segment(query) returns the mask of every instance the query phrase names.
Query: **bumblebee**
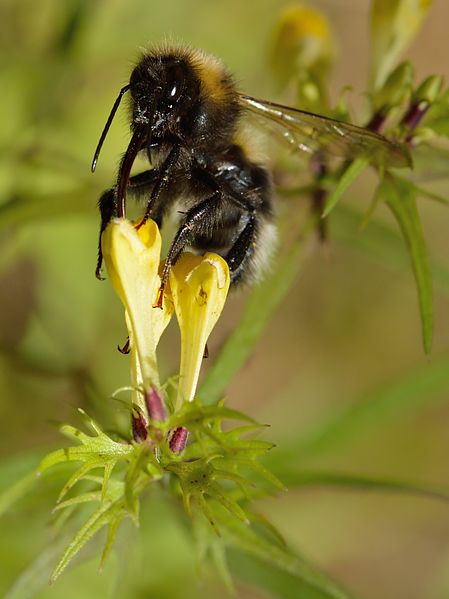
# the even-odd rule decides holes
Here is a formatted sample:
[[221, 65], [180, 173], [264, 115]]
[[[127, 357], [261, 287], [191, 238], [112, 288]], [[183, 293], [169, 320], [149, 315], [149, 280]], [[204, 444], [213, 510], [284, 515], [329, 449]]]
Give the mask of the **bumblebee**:
[[[150, 216], [161, 227], [168, 214], [178, 211], [183, 215], [166, 258], [157, 305], [161, 306], [163, 290], [172, 266], [186, 246], [198, 252], [215, 251], [228, 262], [232, 284], [257, 278], [274, 244], [275, 234], [272, 182], [269, 169], [240, 144], [243, 117], [250, 112], [269, 126], [294, 148], [312, 154], [319, 151], [348, 158], [361, 154], [377, 165], [402, 166], [407, 165], [407, 156], [401, 146], [370, 130], [271, 102], [260, 100], [240, 93], [232, 76], [219, 60], [200, 51], [181, 46], [154, 49], [144, 53], [132, 72], [129, 83], [120, 90], [100, 138], [92, 163], [92, 171], [95, 170], [102, 145], [123, 96], [129, 91], [131, 99], [131, 139], [119, 165], [116, 184], [102, 195], [99, 201], [101, 218], [100, 237], [111, 218], [125, 216], [127, 194], [145, 201], [145, 212], [136, 226], [140, 228]], [[131, 170], [137, 155], [142, 151], [152, 167], [131, 177]], [[100, 278], [102, 259], [100, 243], [96, 275]]]

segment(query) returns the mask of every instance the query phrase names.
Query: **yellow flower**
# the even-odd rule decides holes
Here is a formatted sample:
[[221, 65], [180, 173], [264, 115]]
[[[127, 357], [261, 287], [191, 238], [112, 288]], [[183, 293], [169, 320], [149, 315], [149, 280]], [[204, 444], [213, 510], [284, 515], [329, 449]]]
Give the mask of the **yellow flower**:
[[[160, 286], [159, 267], [161, 244], [161, 238], [157, 225], [150, 220], [137, 230], [127, 219], [114, 219], [108, 225], [102, 236], [102, 250], [109, 277], [125, 308], [125, 316], [130, 340], [131, 360], [131, 382], [135, 389], [142, 388], [147, 393], [160, 388], [159, 374], [157, 364], [156, 349], [161, 336], [169, 321], [173, 311], [173, 305], [168, 294], [164, 294], [163, 310], [152, 308]], [[146, 407], [143, 394], [136, 391], [133, 399], [146, 414]]]
[[329, 25], [324, 15], [315, 9], [300, 4], [295, 6], [288, 7], [281, 15], [275, 32], [271, 55], [271, 61], [274, 74], [282, 86], [294, 78], [301, 80], [306, 79], [317, 84], [322, 84], [328, 73], [328, 68], [331, 63], [334, 52], [334, 45]]
[[207, 340], [220, 315], [226, 299], [230, 283], [229, 268], [224, 259], [214, 253], [207, 253], [203, 256], [196, 256], [190, 253], [184, 253], [170, 271], [170, 284], [175, 310], [181, 333], [181, 357], [178, 393], [176, 403], [177, 409], [185, 401], [192, 401], [195, 394], [202, 361]]
[[112, 283], [124, 306], [130, 344], [132, 399], [146, 415], [155, 420], [164, 420], [156, 353], [157, 346], [175, 308], [181, 334], [181, 354], [177, 408], [184, 401], [190, 401], [194, 398], [206, 342], [223, 309], [230, 283], [229, 268], [224, 259], [215, 254], [207, 253], [203, 256], [186, 253], [182, 254], [170, 272], [170, 289], [164, 290], [162, 310], [154, 307], [158, 297], [161, 281], [159, 274], [161, 239], [157, 225], [150, 220], [137, 230], [127, 219], [114, 219], [109, 223], [102, 236], [102, 249], [107, 271]]
[[396, 64], [401, 54], [408, 46], [420, 28], [432, 3], [432, 0], [373, 0], [371, 10], [372, 63], [371, 72], [372, 85], [375, 90], [381, 87]]

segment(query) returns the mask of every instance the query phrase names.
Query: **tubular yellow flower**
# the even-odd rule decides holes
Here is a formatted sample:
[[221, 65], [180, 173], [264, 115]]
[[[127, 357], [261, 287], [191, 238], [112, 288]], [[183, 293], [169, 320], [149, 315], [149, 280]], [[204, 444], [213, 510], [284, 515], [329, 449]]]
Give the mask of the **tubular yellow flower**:
[[[150, 220], [137, 230], [127, 219], [114, 219], [108, 225], [102, 236], [102, 249], [105, 263], [109, 277], [125, 308], [126, 320], [129, 334], [131, 353], [131, 378], [134, 387], [143, 387], [146, 393], [160, 386], [156, 355], [156, 348], [160, 338], [169, 321], [173, 311], [173, 305], [167, 294], [164, 295], [163, 310], [152, 309], [160, 284], [160, 278], [158, 273], [160, 257], [161, 239], [157, 225]], [[134, 397], [139, 406], [146, 412], [144, 399], [140, 393], [136, 393]]]
[[406, 49], [420, 28], [432, 3], [432, 0], [373, 0], [371, 7], [372, 66], [371, 71], [372, 84], [374, 89], [379, 89], [385, 81], [388, 75], [397, 62], [401, 53]]
[[194, 397], [206, 343], [209, 336], [222, 311], [228, 292], [230, 281], [229, 268], [224, 259], [214, 253], [207, 253], [203, 256], [197, 256], [190, 253], [184, 253], [170, 271], [170, 283], [174, 306], [181, 333], [181, 357], [178, 392], [176, 404], [177, 408], [185, 401], [192, 401]]

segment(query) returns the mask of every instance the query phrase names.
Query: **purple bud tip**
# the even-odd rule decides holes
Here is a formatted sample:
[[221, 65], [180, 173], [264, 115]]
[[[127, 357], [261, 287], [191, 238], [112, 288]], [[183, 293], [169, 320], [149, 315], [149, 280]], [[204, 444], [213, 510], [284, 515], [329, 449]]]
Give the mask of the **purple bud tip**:
[[145, 391], [145, 401], [150, 419], [156, 421], [163, 422], [166, 418], [166, 413], [162, 398], [158, 390], [153, 387], [151, 389]]
[[185, 448], [187, 442], [188, 436], [188, 430], [184, 427], [179, 427], [173, 430], [169, 442], [169, 446], [172, 452], [176, 454], [180, 454]]
[[139, 443], [146, 440], [148, 434], [146, 422], [142, 414], [138, 413], [133, 413], [132, 418], [132, 431], [134, 440]]

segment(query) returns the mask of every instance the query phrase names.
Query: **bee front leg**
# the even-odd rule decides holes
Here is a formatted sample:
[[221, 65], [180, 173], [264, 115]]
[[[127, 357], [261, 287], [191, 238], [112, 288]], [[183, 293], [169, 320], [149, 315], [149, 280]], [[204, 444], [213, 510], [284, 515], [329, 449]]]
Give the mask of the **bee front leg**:
[[205, 225], [210, 217], [217, 209], [222, 199], [222, 195], [220, 191], [216, 191], [211, 196], [192, 208], [187, 212], [183, 222], [176, 234], [166, 258], [161, 280], [161, 284], [154, 307], [162, 308], [163, 293], [171, 268], [178, 258], [180, 254], [187, 245], [191, 244], [196, 235], [200, 232], [204, 230]]
[[157, 170], [158, 174], [154, 179], [154, 185], [143, 217], [137, 226], [139, 228], [144, 225], [148, 219], [153, 208], [157, 205], [162, 193], [167, 187], [170, 181], [173, 172], [176, 168], [180, 152], [180, 146], [175, 144], [170, 151], [163, 164], [159, 166]]
[[117, 213], [117, 197], [115, 188], [110, 189], [105, 191], [100, 198], [98, 204], [100, 212], [101, 220], [98, 244], [98, 251], [97, 262], [95, 271], [95, 275], [98, 280], [105, 280], [101, 275], [103, 257], [101, 245], [101, 240], [102, 234], [108, 224]]
[[[98, 256], [95, 274], [98, 279], [102, 281], [101, 271], [103, 259], [101, 247], [101, 236], [107, 225], [112, 219], [117, 216], [117, 187], [106, 190], [102, 195], [98, 203], [101, 219], [98, 246]], [[130, 178], [128, 184], [128, 192], [133, 195], [146, 194], [150, 193], [158, 174], [157, 168], [151, 170], [145, 171]]]

